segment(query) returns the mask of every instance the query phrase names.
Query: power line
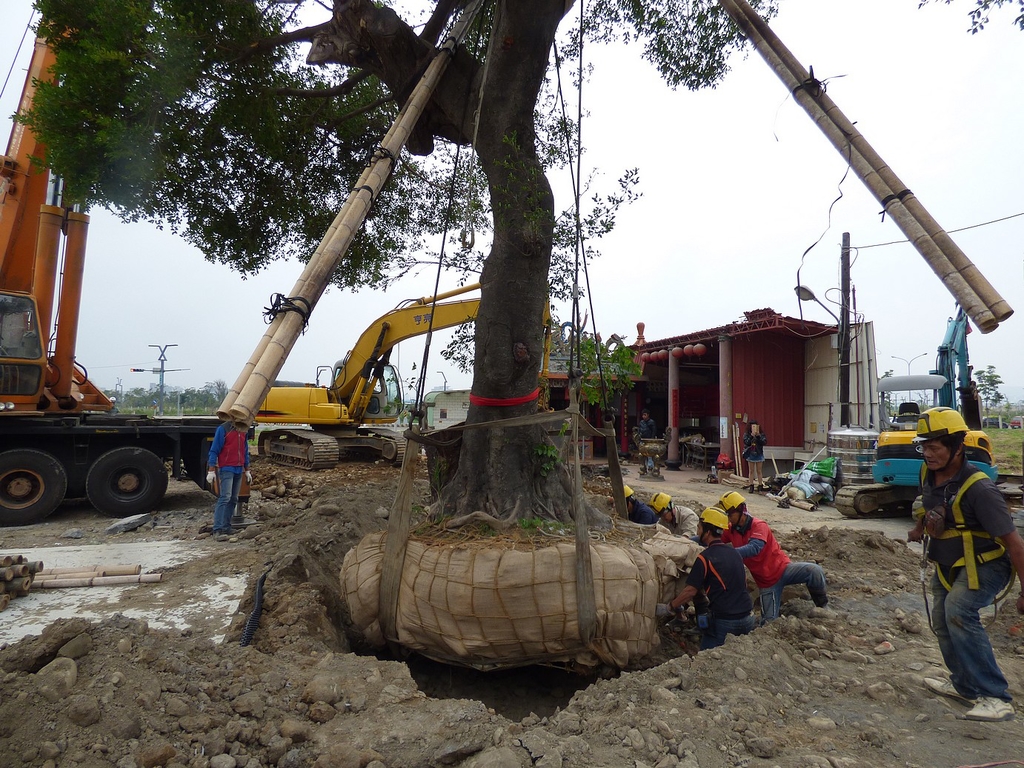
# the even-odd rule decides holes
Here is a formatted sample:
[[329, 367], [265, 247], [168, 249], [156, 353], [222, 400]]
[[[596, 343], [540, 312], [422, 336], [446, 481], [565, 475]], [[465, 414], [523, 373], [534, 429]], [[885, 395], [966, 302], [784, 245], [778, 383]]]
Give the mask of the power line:
[[[997, 219], [967, 226], [952, 230], [948, 230], [948, 234], [961, 232], [1005, 221], [1022, 216], [1024, 216], [1024, 212], [1014, 214]], [[855, 246], [859, 250], [908, 243], [909, 239], [885, 242], [868, 245]]]

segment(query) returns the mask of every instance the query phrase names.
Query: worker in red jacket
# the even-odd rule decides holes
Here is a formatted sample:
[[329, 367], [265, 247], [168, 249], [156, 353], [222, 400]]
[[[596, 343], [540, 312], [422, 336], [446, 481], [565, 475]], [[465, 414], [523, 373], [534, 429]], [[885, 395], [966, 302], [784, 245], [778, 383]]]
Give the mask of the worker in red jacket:
[[231, 520], [237, 504], [243, 476], [251, 483], [251, 474], [249, 470], [250, 458], [247, 439], [248, 427], [244, 424], [234, 425], [230, 422], [223, 422], [216, 431], [209, 453], [207, 482], [210, 488], [219, 480], [218, 497], [214, 513], [213, 535], [218, 536], [229, 536], [236, 532], [231, 527]]
[[730, 526], [723, 534], [722, 541], [735, 547], [760, 590], [761, 621], [762, 625], [779, 617], [782, 593], [785, 587], [794, 584], [806, 584], [815, 606], [824, 607], [828, 604], [827, 585], [823, 569], [817, 563], [801, 562], [792, 562], [777, 542], [768, 524], [748, 513], [744, 497], [735, 490], [721, 497], [718, 504], [727, 514]]

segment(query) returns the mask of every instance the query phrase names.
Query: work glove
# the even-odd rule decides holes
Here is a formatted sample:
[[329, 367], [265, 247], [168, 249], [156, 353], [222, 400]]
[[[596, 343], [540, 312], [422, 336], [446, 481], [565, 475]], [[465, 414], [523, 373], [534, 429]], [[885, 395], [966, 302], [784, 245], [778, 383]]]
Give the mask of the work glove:
[[675, 612], [673, 610], [668, 604], [659, 603], [656, 607], [656, 618], [667, 618], [674, 615]]
[[212, 486], [216, 479], [216, 472], [212, 470], [209, 470], [207, 476], [206, 475], [207, 485]]
[[251, 484], [252, 482], [252, 475], [251, 471], [246, 471], [245, 474], [245, 478], [247, 483]]

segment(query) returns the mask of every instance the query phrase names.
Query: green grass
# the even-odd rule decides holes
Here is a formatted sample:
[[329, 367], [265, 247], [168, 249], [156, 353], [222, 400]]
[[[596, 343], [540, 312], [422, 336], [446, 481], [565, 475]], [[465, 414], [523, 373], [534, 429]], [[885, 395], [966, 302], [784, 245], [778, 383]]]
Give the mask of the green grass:
[[1001, 429], [990, 428], [984, 431], [993, 443], [995, 459], [1001, 473], [1022, 474], [1022, 442], [1024, 442], [1024, 430], [1007, 428]]

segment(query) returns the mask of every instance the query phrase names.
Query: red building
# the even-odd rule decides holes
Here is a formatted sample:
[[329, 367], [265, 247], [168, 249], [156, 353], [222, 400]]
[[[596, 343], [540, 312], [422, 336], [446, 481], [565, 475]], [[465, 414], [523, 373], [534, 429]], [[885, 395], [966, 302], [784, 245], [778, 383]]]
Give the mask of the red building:
[[[699, 432], [707, 443], [736, 460], [735, 435], [742, 435], [749, 420], [757, 420], [768, 436], [774, 458], [788, 460], [813, 447], [819, 432], [822, 445], [832, 420], [831, 407], [838, 375], [838, 354], [828, 338], [838, 335], [838, 327], [781, 315], [770, 308], [744, 312], [744, 319], [727, 325], [651, 341], [643, 338], [644, 323], [638, 323], [638, 338], [633, 347], [643, 368], [643, 377], [626, 397], [618, 430], [622, 437], [620, 450], [629, 451], [631, 430], [644, 406], [649, 409], [660, 430], [667, 426], [671, 431], [667, 465], [677, 468], [682, 460], [679, 439]], [[827, 416], [809, 410], [805, 392], [824, 391], [824, 402], [814, 402], [815, 409], [826, 408]]]

